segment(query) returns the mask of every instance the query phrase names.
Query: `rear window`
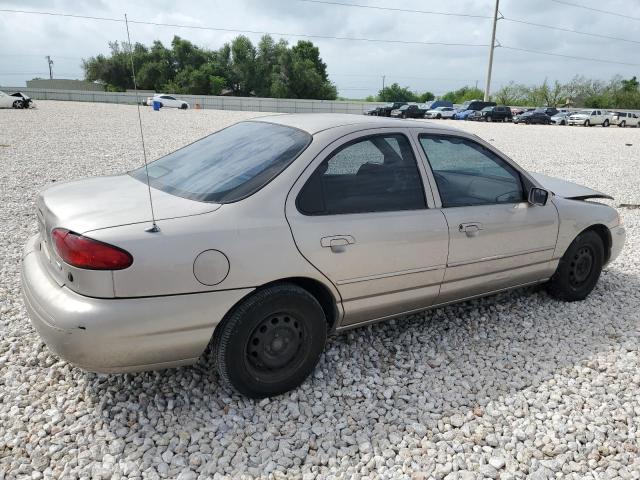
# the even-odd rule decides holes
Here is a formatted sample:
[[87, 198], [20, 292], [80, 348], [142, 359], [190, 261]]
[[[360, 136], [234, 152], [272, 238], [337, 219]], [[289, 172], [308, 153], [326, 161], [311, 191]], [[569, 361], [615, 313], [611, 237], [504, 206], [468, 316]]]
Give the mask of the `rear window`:
[[[207, 202], [228, 203], [240, 200], [254, 193], [268, 183], [288, 166], [311, 143], [311, 135], [299, 129], [263, 122], [248, 122], [239, 123], [214, 133], [148, 164], [149, 179], [151, 186], [168, 193], [193, 200]], [[145, 166], [131, 172], [131, 176], [146, 183]]]

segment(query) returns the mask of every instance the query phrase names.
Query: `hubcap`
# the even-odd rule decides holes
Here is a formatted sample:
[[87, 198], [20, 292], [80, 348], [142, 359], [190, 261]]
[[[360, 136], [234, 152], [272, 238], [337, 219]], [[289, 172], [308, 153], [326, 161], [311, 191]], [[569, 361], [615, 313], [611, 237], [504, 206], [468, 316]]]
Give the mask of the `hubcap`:
[[261, 372], [272, 372], [293, 364], [298, 356], [303, 353], [301, 347], [303, 343], [304, 331], [300, 322], [293, 315], [281, 313], [269, 316], [261, 321], [249, 338], [246, 355], [249, 363], [253, 368]]
[[592, 249], [586, 246], [579, 249], [574, 256], [571, 262], [569, 272], [569, 277], [570, 283], [574, 286], [579, 287], [588, 279], [593, 268], [594, 261], [594, 257]]

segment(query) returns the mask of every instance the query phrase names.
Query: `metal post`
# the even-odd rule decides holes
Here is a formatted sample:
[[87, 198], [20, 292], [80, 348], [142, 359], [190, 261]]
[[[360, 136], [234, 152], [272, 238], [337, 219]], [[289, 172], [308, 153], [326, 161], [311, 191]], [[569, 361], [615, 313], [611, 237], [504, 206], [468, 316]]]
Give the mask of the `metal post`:
[[52, 66], [54, 62], [52, 61], [50, 56], [48, 54], [45, 58], [47, 59], [50, 75], [50, 80], [54, 79], [53, 78], [52, 75]]
[[386, 78], [384, 74], [382, 77], [382, 90], [384, 90], [385, 86], [385, 78]]
[[498, 16], [499, 0], [496, 0], [493, 20], [491, 41], [489, 49], [489, 59], [487, 73], [487, 77], [485, 86], [484, 101], [488, 101], [490, 96], [490, 88], [492, 69], [493, 58], [495, 46], [496, 27], [497, 25]]

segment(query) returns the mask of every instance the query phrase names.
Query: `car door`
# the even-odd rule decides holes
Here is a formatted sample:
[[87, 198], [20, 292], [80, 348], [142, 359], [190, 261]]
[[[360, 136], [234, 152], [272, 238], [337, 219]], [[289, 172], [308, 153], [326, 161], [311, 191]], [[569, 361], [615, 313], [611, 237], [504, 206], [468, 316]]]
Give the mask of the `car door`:
[[522, 175], [513, 165], [483, 144], [461, 136], [423, 133], [418, 135], [418, 140], [436, 187], [436, 204], [441, 207], [449, 228], [449, 252], [446, 271], [438, 302], [447, 302], [538, 281], [553, 274], [554, 265], [551, 259], [556, 245], [558, 230], [558, 213], [551, 201], [544, 206], [534, 206], [528, 203]]
[[165, 107], [176, 107], [178, 103], [176, 99], [173, 97], [166, 95], [165, 95], [160, 98], [162, 98], [162, 102]]
[[328, 145], [296, 182], [287, 199], [286, 214], [296, 244], [301, 254], [335, 285], [341, 296], [344, 311], [343, 326], [396, 315], [425, 308], [436, 301], [444, 274], [448, 248], [448, 229], [443, 213], [434, 207], [430, 189], [425, 192], [423, 179], [426, 172], [423, 163], [418, 161], [406, 130], [375, 129], [350, 134]]

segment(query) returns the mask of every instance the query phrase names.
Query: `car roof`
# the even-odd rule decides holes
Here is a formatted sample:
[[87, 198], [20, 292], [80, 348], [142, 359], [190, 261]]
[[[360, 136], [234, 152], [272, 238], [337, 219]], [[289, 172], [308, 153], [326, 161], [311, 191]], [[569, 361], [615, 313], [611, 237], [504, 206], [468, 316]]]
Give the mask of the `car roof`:
[[[365, 128], [408, 127], [435, 128], [433, 123], [416, 120], [401, 120], [385, 117], [380, 117], [350, 114], [322, 113], [309, 113], [307, 114], [283, 114], [266, 116], [252, 119], [250, 121], [259, 121], [273, 123], [297, 128], [305, 131], [313, 135], [322, 131], [334, 128], [346, 126], [355, 126]], [[445, 130], [453, 132], [459, 132], [458, 129], [438, 125], [438, 130]]]

